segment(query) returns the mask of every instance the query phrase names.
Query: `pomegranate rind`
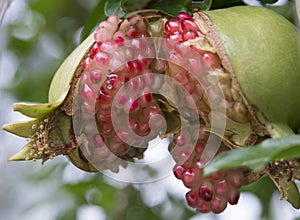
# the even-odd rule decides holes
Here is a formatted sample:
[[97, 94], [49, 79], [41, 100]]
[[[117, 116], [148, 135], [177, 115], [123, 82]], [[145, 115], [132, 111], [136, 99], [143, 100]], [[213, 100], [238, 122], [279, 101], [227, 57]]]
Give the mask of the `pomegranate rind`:
[[208, 39], [214, 44], [222, 58], [223, 65], [227, 67], [233, 78], [239, 84], [241, 93], [244, 97], [250, 112], [261, 124], [260, 130], [265, 127], [265, 133], [273, 136], [283, 136], [279, 134], [292, 133], [287, 126], [296, 131], [300, 126], [300, 89], [299, 85], [300, 77], [300, 60], [298, 34], [294, 25], [280, 15], [266, 8], [249, 6], [240, 6], [224, 9], [214, 10], [199, 14], [199, 18], [204, 20], [211, 27], [211, 31], [207, 34]]

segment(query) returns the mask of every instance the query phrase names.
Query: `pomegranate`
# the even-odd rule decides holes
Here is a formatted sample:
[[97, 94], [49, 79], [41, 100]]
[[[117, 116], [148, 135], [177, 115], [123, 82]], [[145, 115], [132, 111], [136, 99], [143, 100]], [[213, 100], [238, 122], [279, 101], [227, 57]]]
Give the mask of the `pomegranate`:
[[[173, 137], [169, 149], [176, 163], [173, 173], [190, 190], [186, 195], [188, 204], [203, 213], [209, 212], [220, 213], [226, 208], [227, 204], [237, 204], [239, 197], [239, 188], [250, 181], [248, 177], [249, 170], [242, 168], [231, 169], [216, 173], [207, 177], [203, 176], [203, 169], [210, 155], [215, 155], [228, 150], [255, 144], [267, 138], [274, 138], [292, 134], [300, 128], [300, 88], [298, 84], [300, 77], [300, 67], [297, 34], [296, 28], [281, 16], [267, 9], [257, 7], [243, 6], [196, 13], [192, 16], [182, 11], [173, 19], [156, 11], [137, 14], [123, 20], [113, 15], [99, 24], [98, 29], [85, 40], [65, 61], [59, 69], [52, 82], [49, 93], [49, 104], [15, 104], [13, 109], [34, 119], [32, 121], [5, 125], [4, 129], [17, 135], [31, 139], [28, 144], [9, 160], [46, 160], [61, 154], [66, 155], [79, 168], [89, 172], [107, 169], [118, 172], [120, 166], [126, 167], [127, 163], [142, 158], [150, 140], [158, 136]], [[170, 79], [173, 83], [171, 95], [175, 104], [166, 97], [161, 96], [158, 91], [164, 91]], [[207, 145], [210, 137], [216, 141], [216, 145]], [[214, 124], [214, 118], [225, 123]]]

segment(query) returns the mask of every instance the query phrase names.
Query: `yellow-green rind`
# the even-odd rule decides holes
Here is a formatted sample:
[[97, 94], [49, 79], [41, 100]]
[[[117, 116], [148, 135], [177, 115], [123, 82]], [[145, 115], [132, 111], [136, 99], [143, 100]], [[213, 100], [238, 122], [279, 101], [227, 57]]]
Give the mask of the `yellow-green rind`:
[[276, 126], [284, 128], [286, 124], [295, 131], [300, 127], [300, 60], [298, 40], [298, 32], [294, 25], [280, 15], [266, 8], [250, 6], [241, 6], [237, 7], [208, 11], [204, 13], [208, 16], [215, 28], [228, 57], [236, 78], [246, 99], [251, 106], [260, 122], [266, 125], [268, 130], [272, 133], [272, 129]]

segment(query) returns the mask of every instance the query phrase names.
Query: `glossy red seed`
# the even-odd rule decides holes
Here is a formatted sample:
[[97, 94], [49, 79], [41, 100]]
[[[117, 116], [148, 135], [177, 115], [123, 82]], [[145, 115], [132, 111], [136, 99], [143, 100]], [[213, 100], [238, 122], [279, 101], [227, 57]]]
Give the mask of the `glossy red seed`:
[[91, 57], [88, 57], [84, 60], [83, 65], [83, 70], [87, 70], [91, 65], [93, 61]]
[[131, 113], [139, 109], [139, 105], [138, 100], [132, 100], [134, 101], [129, 100], [130, 109], [129, 112]]
[[195, 24], [194, 20], [189, 19], [185, 19], [181, 21], [182, 30], [185, 31], [191, 31], [193, 32], [198, 30], [198, 26]]
[[114, 88], [115, 90], [115, 88], [119, 88], [119, 87], [121, 83], [119, 77], [119, 75], [115, 73], [109, 73], [107, 77], [107, 84], [111, 86], [112, 88], [110, 89]]
[[116, 36], [115, 42], [118, 44], [123, 44], [125, 40], [124, 39], [122, 36], [118, 36], [117, 38]]
[[180, 31], [181, 28], [180, 25], [179, 21], [176, 19], [172, 18], [168, 20], [165, 24], [165, 29], [166, 33], [170, 34], [171, 33], [178, 31]]
[[95, 56], [94, 60], [100, 65], [103, 66], [103, 67], [108, 65], [110, 60], [109, 57], [109, 55], [107, 53], [103, 52], [98, 52]]
[[189, 188], [190, 188], [195, 184], [197, 180], [196, 176], [196, 172], [197, 172], [195, 168], [193, 167], [188, 168], [183, 174], [182, 179], [182, 180], [185, 186]]
[[166, 37], [168, 41], [171, 41], [171, 45], [172, 44], [176, 43], [181, 42], [183, 41], [183, 37], [181, 32], [174, 32], [170, 34]]
[[229, 192], [228, 198], [228, 202], [232, 205], [233, 205], [237, 204], [240, 196], [240, 192], [237, 190], [233, 190]]
[[198, 192], [193, 192], [192, 190], [187, 193], [186, 194], [186, 199], [189, 206], [194, 208], [198, 206], [199, 198], [198, 194], [196, 193]]
[[131, 27], [128, 31], [128, 36], [131, 38], [135, 38], [136, 37], [138, 32], [137, 31], [136, 29], [132, 28]]
[[133, 63], [134, 69], [137, 74], [140, 74], [141, 73], [143, 68], [140, 62], [136, 61], [134, 62]]
[[213, 196], [213, 189], [211, 185], [209, 184], [205, 184], [205, 183], [201, 185], [199, 189], [199, 197], [203, 200], [208, 202], [212, 200]]
[[91, 50], [91, 54], [90, 52], [92, 58], [99, 52], [100, 52], [101, 49], [100, 48], [102, 43], [100, 42], [96, 42], [93, 46]]
[[177, 14], [176, 17], [178, 20], [191, 19], [193, 19], [190, 14], [189, 14], [185, 12], [181, 12]]
[[184, 32], [183, 37], [183, 41], [187, 41], [193, 39], [197, 38], [196, 37], [196, 36], [195, 32], [191, 31], [186, 31], [188, 32]]
[[182, 179], [183, 173], [184, 173], [186, 169], [182, 166], [181, 165], [177, 165], [173, 168], [173, 172], [176, 178], [178, 179]]

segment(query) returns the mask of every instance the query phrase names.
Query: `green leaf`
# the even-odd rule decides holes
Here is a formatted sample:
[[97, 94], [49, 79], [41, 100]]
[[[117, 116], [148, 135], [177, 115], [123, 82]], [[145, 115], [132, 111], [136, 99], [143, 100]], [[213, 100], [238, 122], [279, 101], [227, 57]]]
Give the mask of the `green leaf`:
[[125, 10], [126, 8], [126, 11], [131, 11], [129, 12], [136, 11], [144, 9], [149, 9], [149, 5], [148, 4], [152, 1], [150, 0], [123, 0], [123, 6]]
[[159, 0], [154, 3], [156, 4], [152, 4], [151, 7], [152, 9], [156, 9], [159, 10], [164, 13], [171, 16], [175, 16], [179, 12], [186, 12], [190, 9], [188, 9], [188, 5], [186, 1], [174, 0]]
[[118, 16], [119, 17], [123, 17], [126, 13], [123, 9], [123, 3], [126, 1], [122, 0], [110, 0], [105, 2], [104, 9], [105, 15], [108, 16], [113, 15], [113, 14]]
[[276, 160], [281, 159], [288, 159], [293, 158], [300, 157], [300, 135], [292, 135], [294, 136], [282, 137], [284, 138], [269, 139], [255, 146], [251, 146], [235, 150], [229, 151], [219, 155], [207, 164], [204, 170], [204, 174], [207, 175], [226, 169], [234, 167], [246, 166], [254, 170], [258, 170], [262, 169], [267, 162]]
[[199, 8], [201, 12], [202, 11], [205, 11], [210, 9], [212, 4], [212, 0], [209, 0], [195, 1], [196, 0], [192, 1], [192, 8]]

